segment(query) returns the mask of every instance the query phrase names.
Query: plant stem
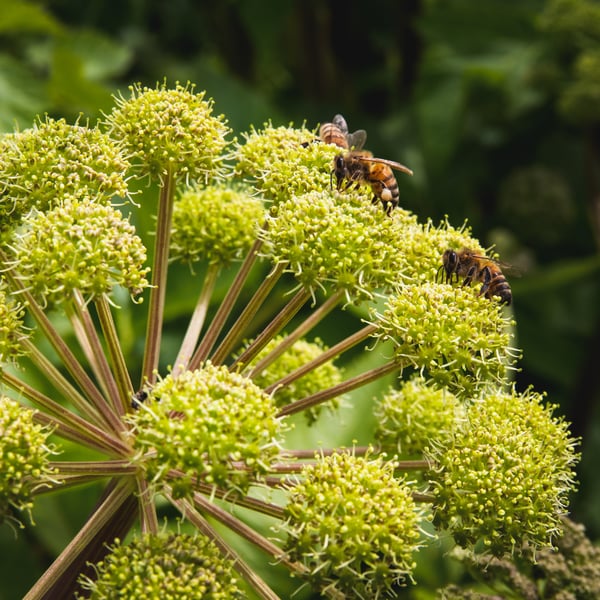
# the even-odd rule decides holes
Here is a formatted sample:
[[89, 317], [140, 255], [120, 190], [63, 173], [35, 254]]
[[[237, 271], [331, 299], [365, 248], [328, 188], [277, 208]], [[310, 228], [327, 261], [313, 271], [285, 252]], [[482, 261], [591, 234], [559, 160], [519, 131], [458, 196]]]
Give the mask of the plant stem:
[[140, 388], [147, 383], [151, 384], [155, 382], [159, 361], [163, 322], [168, 268], [168, 258], [174, 200], [175, 180], [173, 174], [169, 172], [164, 177], [159, 196], [157, 215], [157, 228], [152, 271], [152, 285], [150, 293], [145, 350]]
[[[199, 531], [211, 539], [219, 549], [223, 555], [229, 557], [234, 562], [234, 567], [263, 600], [281, 600], [273, 591], [257, 574], [221, 537], [210, 525], [207, 521], [194, 507], [189, 501], [183, 500], [176, 500], [167, 494], [168, 499], [174, 504], [187, 519], [198, 528]], [[205, 505], [208, 504], [211, 510], [215, 509], [217, 512], [221, 510], [216, 507], [209, 502], [202, 504], [202, 508], [208, 510]], [[198, 503], [195, 496], [195, 502]]]
[[262, 240], [257, 239], [249, 251], [236, 276], [231, 286], [222, 301], [213, 319], [189, 364], [189, 369], [193, 370], [198, 368], [202, 362], [206, 360], [230, 314], [251, 269], [258, 255], [259, 250], [262, 245]]
[[127, 368], [125, 360], [108, 300], [104, 295], [95, 298], [94, 302], [111, 361], [112, 366], [119, 392], [123, 413], [126, 413], [130, 409], [131, 399], [134, 389]]
[[143, 533], [157, 534], [159, 530], [158, 521], [156, 510], [153, 500], [153, 489], [144, 478], [141, 476], [137, 478], [138, 492], [138, 498], [140, 509], [141, 528]]
[[110, 521], [115, 513], [130, 497], [134, 488], [132, 484], [133, 480], [129, 478], [121, 478], [112, 488], [106, 497], [71, 541], [25, 596], [24, 600], [37, 600], [64, 597], [60, 594], [65, 592], [65, 585], [61, 585], [61, 590], [56, 589], [63, 576], [71, 569], [78, 573], [84, 565], [78, 566], [84, 551], [90, 544], [97, 543], [101, 532]]
[[279, 380], [265, 388], [265, 392], [269, 394], [278, 389], [286, 386], [323, 364], [353, 347], [370, 336], [377, 330], [377, 326], [370, 324], [362, 329], [330, 348], [314, 359], [308, 362]]
[[243, 353], [232, 363], [232, 368], [239, 364], [243, 365], [247, 364], [261, 351], [263, 347], [287, 325], [311, 296], [310, 292], [302, 287], [296, 294], [270, 322], [268, 326], [257, 336]]
[[103, 429], [93, 424], [54, 401], [11, 374], [4, 369], [0, 374], [0, 381], [16, 391], [34, 404], [50, 414], [50, 415], [36, 410], [34, 417], [37, 421], [58, 428], [56, 432], [71, 440], [112, 455], [128, 455], [130, 451], [129, 447], [118, 438], [112, 436]]
[[48, 466], [57, 468], [61, 474], [71, 475], [76, 474], [110, 476], [116, 476], [131, 475], [136, 473], [137, 467], [131, 464], [131, 460], [114, 460], [84, 461], [50, 461]]
[[289, 404], [280, 410], [277, 416], [280, 417], [286, 416], [300, 411], [326, 401], [337, 396], [351, 391], [394, 371], [402, 369], [403, 365], [399, 360], [393, 360], [381, 366], [351, 378], [341, 383]]
[[202, 291], [199, 297], [183, 341], [173, 367], [173, 377], [175, 377], [187, 368], [199, 338], [204, 323], [210, 300], [216, 283], [220, 268], [219, 263], [213, 263], [208, 266], [203, 285]]
[[[283, 519], [283, 509], [279, 506], [262, 501], [251, 497], [246, 496], [244, 497], [236, 497], [233, 501], [235, 505], [250, 509], [265, 515], [279, 519]], [[223, 489], [216, 487], [212, 484], [198, 482], [196, 485], [196, 490], [204, 495], [214, 497], [221, 499], [228, 499], [228, 493]], [[169, 479], [176, 480], [182, 476], [182, 473], [172, 468], [168, 475]]]
[[[123, 424], [115, 413], [110, 408], [106, 400], [92, 381], [35, 299], [11, 269], [3, 273], [13, 290], [23, 295], [29, 310], [42, 331], [55, 350], [67, 369], [81, 389], [100, 412], [106, 423], [116, 432], [123, 430]], [[0, 250], [0, 260], [8, 261], [5, 253]]]
[[104, 412], [99, 412], [96, 406], [88, 402], [70, 383], [41, 351], [34, 345], [32, 341], [26, 338], [20, 341], [27, 353], [28, 358], [33, 362], [40, 371], [65, 399], [71, 402], [89, 421], [102, 428], [111, 427], [110, 423]]
[[119, 399], [119, 391], [94, 324], [87, 306], [79, 290], [74, 290], [74, 307], [78, 315], [78, 320], [82, 325], [85, 338], [93, 356], [92, 364], [96, 365], [98, 382], [100, 381], [110, 403], [119, 416], [123, 416], [123, 406]]
[[250, 372], [248, 377], [252, 378], [258, 375], [278, 358], [287, 350], [299, 339], [305, 335], [334, 309], [343, 295], [344, 290], [338, 290], [333, 294], [307, 318], [292, 332], [286, 336], [284, 340], [266, 356], [257, 363]]
[[285, 268], [285, 263], [277, 263], [263, 281], [224, 338], [211, 357], [211, 362], [216, 365], [220, 365], [231, 351], [233, 347], [245, 329], [255, 316], [265, 299], [271, 291], [281, 276]]

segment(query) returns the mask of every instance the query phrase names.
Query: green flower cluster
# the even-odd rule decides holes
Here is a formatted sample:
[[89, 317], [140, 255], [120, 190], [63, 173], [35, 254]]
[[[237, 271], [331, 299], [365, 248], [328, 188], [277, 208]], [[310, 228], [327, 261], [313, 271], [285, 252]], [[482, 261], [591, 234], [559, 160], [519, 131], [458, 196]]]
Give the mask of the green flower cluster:
[[231, 559], [224, 558], [215, 544], [208, 538], [198, 535], [172, 534], [168, 535], [145, 535], [125, 544], [117, 539], [105, 559], [94, 566], [96, 576], [94, 580], [87, 578], [81, 580], [83, 587], [89, 591], [85, 596], [77, 595], [78, 599], [107, 600], [122, 598], [157, 599], [172, 600], [183, 598], [200, 598], [214, 600], [244, 599]]
[[484, 548], [496, 556], [517, 552], [534, 552], [539, 547], [550, 547], [561, 529], [560, 517], [566, 510], [568, 494], [574, 489], [572, 468], [577, 459], [574, 449], [575, 441], [569, 437], [567, 424], [551, 415], [555, 406], [545, 406], [541, 395], [528, 391], [522, 394], [489, 391], [469, 407], [467, 417], [446, 443], [435, 445], [429, 452], [434, 467], [430, 474], [434, 503], [434, 523], [439, 527], [448, 529], [460, 546], [471, 546], [482, 540]]
[[379, 328], [378, 336], [383, 340], [390, 339], [394, 344], [395, 355], [402, 364], [410, 364], [432, 379], [439, 387], [447, 387], [453, 393], [463, 397], [471, 397], [482, 383], [491, 382], [503, 383], [507, 370], [516, 359], [511, 354], [509, 320], [503, 316], [500, 305], [476, 294], [471, 288], [455, 287], [446, 284], [424, 283], [420, 285], [409, 285], [399, 288], [397, 292], [389, 297], [383, 315], [376, 314], [374, 320]]
[[[313, 342], [300, 339], [290, 348], [260, 373], [253, 377], [253, 381], [261, 388], [266, 388], [314, 359], [318, 358], [327, 348], [320, 339], [316, 338]], [[273, 393], [275, 404], [279, 408], [324, 389], [328, 389], [342, 381], [342, 372], [334, 365], [333, 361], [328, 361], [302, 377], [281, 388], [277, 388]], [[267, 355], [283, 341], [284, 336], [277, 336], [267, 344], [250, 365], [256, 363]], [[313, 424], [317, 419], [324, 405], [320, 404], [309, 408], [304, 412], [309, 424]], [[333, 410], [339, 406], [339, 398], [335, 398], [325, 405]]]
[[146, 260], [146, 250], [132, 225], [111, 205], [88, 198], [77, 200], [67, 200], [49, 211], [33, 213], [13, 243], [14, 260], [19, 276], [40, 303], [51, 306], [70, 301], [74, 290], [79, 290], [86, 299], [109, 293], [116, 284], [128, 289], [132, 295], [139, 295], [148, 284], [145, 275], [149, 269], [142, 267]]
[[5, 135], [0, 141], [0, 228], [5, 231], [18, 223], [32, 208], [42, 211], [48, 210], [64, 199], [78, 199], [85, 196], [109, 199], [114, 196], [129, 197], [125, 175], [130, 165], [122, 153], [119, 145], [99, 129], [78, 125], [69, 125], [65, 121], [47, 118], [39, 121], [33, 128], [19, 132]]
[[26, 334], [23, 325], [24, 310], [22, 306], [15, 302], [13, 298], [7, 295], [7, 292], [4, 286], [0, 284], [0, 365], [11, 361], [23, 354], [24, 350], [19, 342]]
[[17, 402], [5, 396], [0, 396], [0, 523], [5, 517], [14, 518], [11, 512], [11, 507], [20, 511], [30, 510], [33, 505], [33, 491], [49, 482], [56, 471], [49, 466], [49, 457], [53, 452], [53, 448], [48, 444], [47, 439], [51, 433], [49, 429], [35, 423], [34, 418], [35, 411], [25, 408]]
[[295, 196], [301, 195], [311, 191], [321, 191], [330, 187], [331, 183], [330, 175], [335, 155], [339, 152], [339, 148], [320, 143], [312, 132], [304, 128], [282, 127], [274, 127], [268, 122], [261, 131], [252, 129], [245, 137], [245, 144], [237, 144], [233, 156], [236, 160], [235, 173], [249, 180], [264, 197], [277, 203]]
[[216, 174], [226, 142], [224, 138], [229, 132], [222, 115], [216, 117], [212, 115], [213, 101], [204, 100], [205, 92], [194, 94], [194, 86], [188, 83], [184, 86], [177, 84], [174, 89], [169, 89], [164, 84], [152, 89], [140, 85], [130, 86], [130, 98], [117, 98], [117, 105], [108, 116], [106, 122], [110, 136], [123, 142], [129, 154], [139, 162], [142, 174], [159, 179], [168, 174], [180, 178], [206, 181]]
[[135, 429], [133, 445], [138, 454], [136, 460], [145, 467], [150, 480], [161, 483], [170, 478], [170, 470], [177, 470], [177, 475], [171, 482], [175, 496], [185, 496], [192, 493], [198, 481], [230, 490], [247, 491], [248, 487], [268, 471], [271, 462], [279, 453], [278, 438], [283, 429], [282, 422], [276, 418], [276, 409], [272, 399], [250, 380], [237, 373], [232, 373], [225, 366], [217, 367], [207, 362], [201, 369], [183, 372], [176, 377], [170, 375], [157, 382], [148, 401], [140, 405], [139, 410], [129, 417]]
[[410, 221], [414, 218], [398, 208], [393, 219], [388, 218], [381, 209], [366, 202], [364, 196], [354, 192], [332, 194], [328, 191], [319, 191], [293, 197], [284, 201], [273, 211], [264, 234], [266, 254], [276, 263], [284, 263], [288, 271], [292, 272], [304, 288], [311, 291], [331, 285], [334, 290], [341, 289], [346, 293], [348, 300], [371, 298], [375, 290], [390, 287], [402, 272], [405, 265], [405, 258], [398, 248], [401, 243], [403, 217]]
[[287, 534], [285, 549], [293, 560], [301, 562], [308, 570], [307, 578], [324, 593], [344, 597], [373, 599], [395, 597], [394, 588], [409, 581], [414, 566], [412, 555], [419, 545], [419, 512], [412, 498], [410, 489], [404, 481], [393, 477], [393, 466], [378, 459], [371, 460], [346, 453], [340, 453], [319, 459], [314, 465], [307, 465], [302, 472], [302, 482], [291, 488], [289, 499], [284, 511], [286, 518], [284, 529]]
[[173, 217], [173, 227], [171, 239], [171, 253], [173, 257], [189, 262], [201, 260], [226, 267], [231, 261], [241, 257], [249, 249], [256, 238], [258, 230], [265, 220], [265, 211], [261, 200], [243, 191], [225, 187], [210, 186], [205, 188], [192, 188], [185, 191], [175, 203]]
[[466, 416], [463, 405], [455, 396], [445, 389], [432, 385], [419, 376], [415, 376], [401, 383], [399, 389], [392, 389], [376, 402], [374, 411], [377, 421], [375, 436], [383, 452], [405, 455], [420, 455], [430, 444], [447, 441], [453, 434], [458, 422]]

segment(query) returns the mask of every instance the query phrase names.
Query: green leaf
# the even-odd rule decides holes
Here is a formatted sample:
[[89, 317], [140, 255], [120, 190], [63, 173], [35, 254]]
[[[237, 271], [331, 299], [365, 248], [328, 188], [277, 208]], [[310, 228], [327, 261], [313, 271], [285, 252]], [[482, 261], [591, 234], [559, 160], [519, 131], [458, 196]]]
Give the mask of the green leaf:
[[3, 0], [0, 12], [0, 35], [28, 33], [39, 33], [57, 35], [62, 31], [62, 25], [49, 14], [46, 12], [45, 8], [36, 3], [25, 0]]
[[43, 112], [48, 105], [48, 100], [43, 82], [37, 77], [25, 66], [11, 57], [4, 55], [0, 55], [0, 131], [13, 131], [15, 126], [21, 129], [29, 126], [34, 116]]

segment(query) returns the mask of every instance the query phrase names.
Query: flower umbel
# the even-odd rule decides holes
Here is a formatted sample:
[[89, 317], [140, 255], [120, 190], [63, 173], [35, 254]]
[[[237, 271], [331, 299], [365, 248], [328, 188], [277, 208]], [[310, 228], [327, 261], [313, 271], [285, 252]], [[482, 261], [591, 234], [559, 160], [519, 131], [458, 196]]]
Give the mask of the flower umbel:
[[542, 396], [531, 391], [520, 394], [513, 393], [491, 392], [474, 401], [468, 411], [467, 418], [447, 441], [433, 447], [429, 453], [434, 466], [430, 476], [434, 495], [434, 522], [440, 527], [447, 528], [461, 546], [472, 546], [481, 539], [485, 548], [495, 555], [524, 551], [534, 552], [539, 547], [550, 547], [561, 529], [560, 519], [566, 510], [568, 494], [574, 489], [572, 468], [577, 459], [574, 449], [575, 441], [569, 436], [567, 423], [551, 415], [556, 406], [543, 406]]
[[117, 105], [107, 119], [108, 132], [114, 139], [122, 140], [128, 153], [139, 163], [142, 174], [158, 179], [169, 173], [172, 177], [196, 180], [207, 180], [217, 172], [221, 153], [226, 145], [225, 136], [229, 131], [222, 116], [212, 116], [213, 100], [204, 100], [205, 92], [195, 93], [194, 86], [189, 83], [185, 86], [178, 84], [171, 90], [164, 84], [153, 89], [139, 85], [130, 86], [130, 98], [117, 98]]
[[370, 599], [394, 597], [393, 587], [404, 584], [410, 579], [414, 564], [412, 555], [419, 545], [419, 512], [411, 496], [410, 488], [404, 481], [394, 478], [392, 465], [379, 460], [353, 456], [349, 453], [341, 453], [322, 458], [302, 471], [302, 481], [293, 487], [285, 511], [286, 520], [284, 529], [288, 536], [285, 546], [292, 559], [302, 561], [309, 570], [308, 579], [324, 592], [334, 596], [336, 591], [343, 597]]
[[15, 520], [11, 507], [19, 511], [29, 511], [33, 506], [33, 494], [36, 489], [49, 485], [56, 470], [49, 465], [49, 457], [54, 451], [47, 440], [52, 430], [34, 422], [34, 411], [5, 396], [0, 396], [0, 522], [7, 518]]
[[124, 545], [118, 538], [111, 548], [110, 554], [101, 562], [95, 565], [96, 578], [84, 580], [83, 586], [89, 593], [78, 598], [88, 597], [95, 600], [112, 598], [205, 598], [213, 600], [232, 600], [245, 598], [233, 569], [233, 561], [223, 557], [216, 546], [208, 538], [199, 535], [193, 536], [183, 534], [155, 535], [148, 534]]
[[[223, 367], [217, 367], [207, 363], [200, 370], [183, 372], [176, 378], [171, 375], [159, 381], [153, 388], [150, 401], [141, 405], [138, 411], [130, 417], [135, 432], [134, 447], [138, 452], [137, 459], [146, 469], [149, 480], [155, 483], [170, 481], [177, 496], [190, 495], [198, 482], [246, 493], [250, 484], [268, 472], [270, 464], [279, 452], [278, 443], [283, 424], [275, 417], [275, 407], [270, 397], [251, 381]], [[178, 472], [175, 477], [170, 471]]]
[[98, 129], [77, 124], [69, 125], [63, 119], [55, 120], [48, 118], [39, 120], [33, 128], [4, 136], [0, 141], [0, 205], [2, 209], [0, 216], [0, 227], [3, 231], [16, 224], [33, 208], [44, 212], [64, 199], [78, 199], [85, 196], [97, 197], [109, 202], [112, 196], [129, 197], [129, 192], [125, 176], [130, 165], [117, 143]]
[[401, 287], [388, 300], [387, 308], [377, 319], [380, 338], [393, 340], [395, 355], [401, 360], [414, 366], [442, 387], [446, 386], [454, 393], [469, 397], [479, 385], [491, 382], [502, 382], [515, 359], [509, 344], [511, 336], [509, 328], [510, 321], [502, 313], [502, 308], [497, 304], [479, 296], [470, 288], [455, 288], [445, 284], [425, 283], [421, 285], [409, 285]]
[[[434, 524], [449, 531], [461, 545], [481, 545], [494, 553], [550, 545], [561, 524], [576, 458], [566, 427], [534, 393], [505, 392], [516, 359], [506, 309], [474, 287], [436, 280], [445, 249], [466, 247], [485, 253], [466, 226], [421, 224], [411, 211], [398, 207], [388, 216], [365, 186], [332, 190], [333, 159], [340, 148], [319, 142], [310, 129], [268, 125], [243, 136], [245, 141], [226, 156], [226, 120], [213, 114], [213, 102], [190, 84], [169, 89], [164, 83], [151, 90], [136, 84], [105, 119], [106, 132], [47, 119], [30, 131], [5, 136], [0, 157], [0, 193], [5, 217], [0, 254], [5, 267], [0, 288], [0, 358], [10, 365], [0, 370], [0, 382], [17, 400], [0, 399], [0, 509], [5, 516], [30, 510], [36, 495], [60, 489], [77, 495], [80, 486], [102, 486], [98, 501], [78, 532], [25, 597], [72, 597], [89, 591], [92, 598], [134, 597], [287, 598], [300, 579], [327, 598], [395, 598], [399, 586], [411, 584], [426, 505], [433, 506]], [[130, 195], [123, 151], [152, 183], [139, 193], [139, 206], [114, 207], [110, 198]], [[281, 571], [266, 583], [238, 548], [238, 536], [267, 555], [268, 568]], [[49, 431], [55, 444], [69, 443], [60, 460], [50, 461]], [[222, 165], [229, 164], [236, 181], [221, 180]], [[304, 411], [306, 419], [295, 419], [293, 435], [285, 418]], [[141, 305], [132, 298], [148, 287], [148, 300]], [[349, 414], [357, 418], [354, 432], [345, 432]], [[151, 282], [147, 282], [146, 254], [152, 257]], [[393, 390], [384, 375], [401, 375]], [[146, 198], [158, 194], [155, 214]], [[267, 530], [286, 533], [275, 543]], [[194, 264], [193, 270], [174, 264], [177, 259]], [[321, 408], [336, 405], [345, 402], [336, 414]], [[373, 411], [372, 396], [383, 396]]]
[[14, 262], [19, 277], [41, 304], [54, 306], [71, 300], [73, 291], [77, 289], [88, 299], [110, 293], [115, 285], [120, 285], [128, 289], [133, 296], [139, 295], [148, 284], [145, 275], [149, 270], [143, 266], [146, 260], [146, 250], [132, 225], [111, 205], [87, 197], [82, 199], [68, 200], [48, 211], [32, 214], [14, 242]]
[[256, 239], [258, 228], [264, 223], [265, 211], [261, 200], [243, 191], [221, 186], [209, 186], [187, 189], [176, 201], [174, 207], [171, 247], [172, 256], [187, 262], [204, 261], [226, 267], [232, 260], [243, 257]]
[[392, 389], [379, 400], [374, 408], [377, 419], [375, 438], [381, 445], [383, 451], [405, 455], [419, 455], [434, 441], [445, 440], [452, 436], [459, 420], [465, 418], [465, 411], [462, 403], [446, 389], [429, 384], [421, 377], [417, 376], [401, 383], [398, 389]]

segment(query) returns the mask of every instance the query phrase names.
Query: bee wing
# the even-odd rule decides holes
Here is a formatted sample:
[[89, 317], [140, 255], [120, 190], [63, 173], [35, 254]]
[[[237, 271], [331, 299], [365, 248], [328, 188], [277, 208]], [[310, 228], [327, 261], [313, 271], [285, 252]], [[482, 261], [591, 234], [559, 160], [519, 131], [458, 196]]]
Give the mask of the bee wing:
[[385, 159], [373, 157], [365, 157], [361, 156], [359, 160], [364, 161], [384, 164], [394, 169], [406, 173], [413, 176], [413, 171], [404, 165], [400, 163], [393, 161]]
[[367, 138], [367, 134], [365, 130], [361, 129], [351, 133], [346, 134], [346, 139], [350, 148], [357, 151], [363, 148]]
[[520, 268], [514, 265], [502, 261], [497, 259], [480, 255], [472, 255], [472, 258], [480, 259], [486, 261], [493, 263], [500, 267], [505, 275], [510, 275], [516, 277], [522, 277], [522, 272]]
[[333, 117], [332, 122], [333, 124], [338, 127], [343, 134], [348, 134], [348, 127], [345, 119], [341, 114], [337, 114]]

